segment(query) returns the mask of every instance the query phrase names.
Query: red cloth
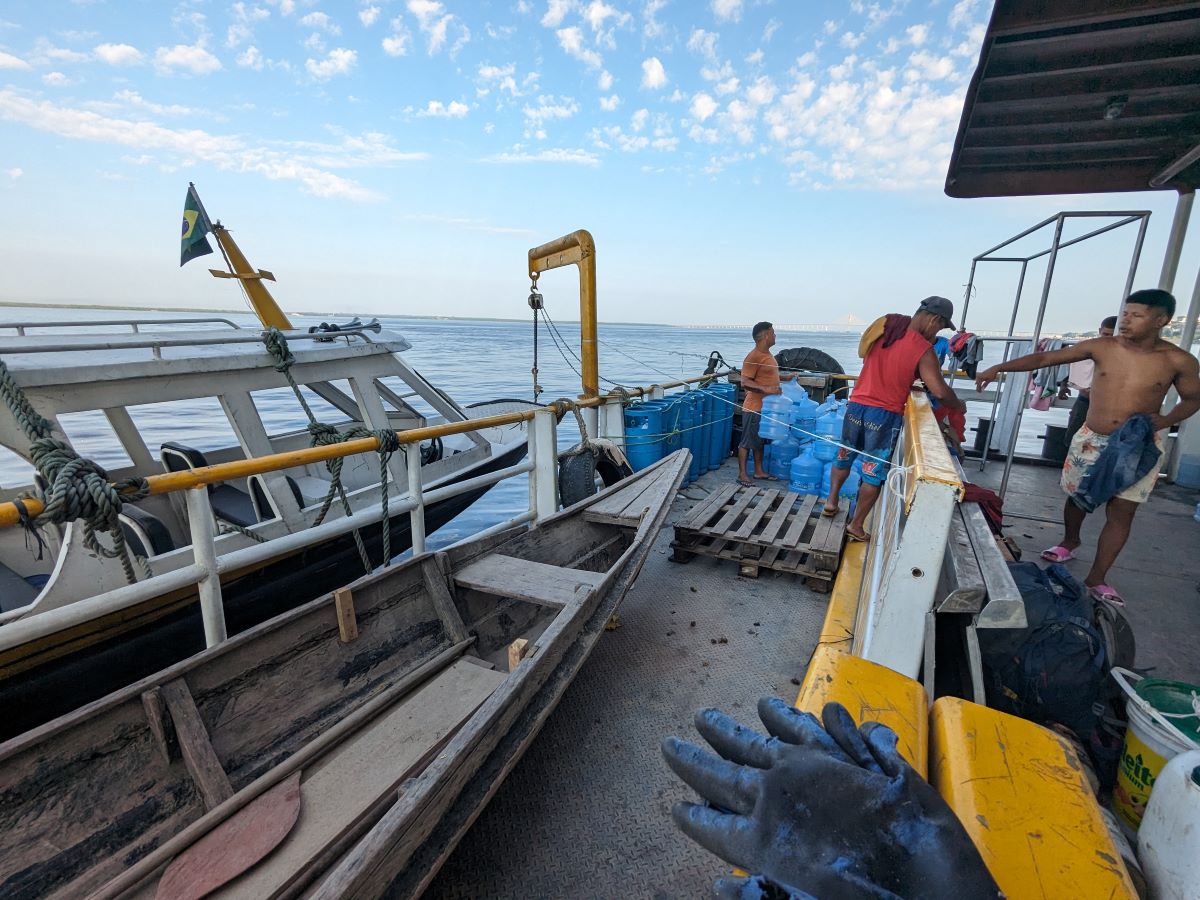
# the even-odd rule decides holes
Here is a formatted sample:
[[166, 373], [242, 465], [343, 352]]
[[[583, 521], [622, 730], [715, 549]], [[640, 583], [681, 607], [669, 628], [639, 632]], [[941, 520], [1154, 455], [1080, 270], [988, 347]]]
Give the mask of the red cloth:
[[905, 334], [911, 321], [911, 317], [901, 314], [887, 314], [882, 335], [882, 347], [886, 348], [890, 347]]
[[966, 345], [970, 338], [974, 337], [974, 333], [968, 332], [958, 332], [949, 340], [949, 352], [952, 354], [958, 354]]
[[902, 336], [889, 346], [885, 346], [883, 339], [876, 342], [866, 356], [862, 370], [851, 395], [851, 401], [866, 406], [885, 409], [901, 415], [917, 373], [917, 366], [921, 357], [931, 349], [931, 344], [919, 334], [906, 329]]
[[1003, 522], [1003, 501], [999, 495], [987, 488], [968, 482], [964, 486], [964, 493], [963, 502], [974, 502], [978, 504], [994, 534], [1001, 535]]
[[957, 435], [960, 442], [965, 441], [966, 421], [965, 412], [952, 409], [944, 404], [937, 407], [933, 412], [935, 419], [939, 422], [947, 422], [953, 429]]

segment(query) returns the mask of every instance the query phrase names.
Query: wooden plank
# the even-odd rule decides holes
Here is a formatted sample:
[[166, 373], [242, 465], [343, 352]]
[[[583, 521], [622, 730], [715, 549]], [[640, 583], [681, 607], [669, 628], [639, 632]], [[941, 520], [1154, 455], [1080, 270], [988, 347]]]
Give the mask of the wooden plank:
[[809, 495], [800, 503], [785, 535], [779, 542], [782, 546], [794, 548], [799, 545], [804, 531], [808, 524], [811, 512], [818, 500], [817, 496]]
[[456, 605], [453, 593], [453, 582], [449, 576], [451, 567], [448, 556], [443, 552], [439, 552], [421, 561], [423, 579], [433, 605], [451, 641], [457, 643], [467, 638], [467, 630]]
[[339, 588], [334, 593], [334, 602], [339, 631], [339, 638], [342, 643], [350, 643], [358, 638], [358, 631], [357, 620], [352, 591], [348, 588]]
[[781, 493], [777, 488], [765, 491], [755, 508], [747, 514], [742, 526], [733, 536], [734, 539], [743, 540], [749, 537], [753, 533], [765, 514], [770, 510]]
[[558, 607], [571, 603], [600, 586], [604, 580], [604, 574], [560, 567], [493, 553], [471, 563], [455, 574], [455, 582], [463, 587], [543, 605]]
[[658, 479], [652, 475], [648, 475], [625, 487], [615, 491], [610, 495], [588, 507], [585, 511], [585, 518], [593, 519], [597, 516], [602, 517], [619, 517], [622, 511], [632, 502], [643, 493], [651, 488]]
[[207, 809], [212, 809], [234, 794], [229, 780], [213, 748], [207, 731], [186, 682], [181, 677], [161, 685], [161, 694], [171, 717], [184, 761], [204, 800]]
[[391, 801], [401, 781], [413, 776], [412, 764], [466, 720], [507, 678], [505, 673], [491, 671], [459, 660], [304, 770], [299, 821], [273, 854], [210, 897], [223, 899], [276, 897], [311, 860], [384, 797]]
[[164, 762], [169, 764], [178, 754], [178, 748], [173, 727], [159, 688], [154, 687], [142, 693], [141, 698], [151, 732]]
[[665, 471], [650, 480], [647, 490], [632, 497], [620, 513], [624, 519], [633, 523], [638, 522], [647, 511], [658, 508], [673, 489], [674, 482]]
[[718, 535], [725, 535], [738, 518], [761, 491], [757, 488], [741, 488], [737, 499], [729, 511], [710, 529], [703, 529]]
[[721, 486], [690, 512], [685, 519], [678, 523], [678, 527], [693, 528], [702, 528], [714, 511], [722, 508], [726, 502], [732, 497], [739, 487], [735, 481]]
[[508, 670], [511, 672], [516, 669], [520, 662], [529, 653], [529, 641], [524, 638], [518, 638], [511, 643], [508, 647], [507, 653], [508, 663]]
[[848, 508], [842, 507], [834, 517], [822, 517], [809, 541], [809, 548], [811, 552], [832, 554], [836, 555], [840, 553], [848, 515]]
[[765, 527], [760, 537], [763, 542], [769, 544], [773, 543], [777, 535], [785, 523], [799, 494], [789, 491], [784, 496], [779, 505], [773, 513], [771, 519]]

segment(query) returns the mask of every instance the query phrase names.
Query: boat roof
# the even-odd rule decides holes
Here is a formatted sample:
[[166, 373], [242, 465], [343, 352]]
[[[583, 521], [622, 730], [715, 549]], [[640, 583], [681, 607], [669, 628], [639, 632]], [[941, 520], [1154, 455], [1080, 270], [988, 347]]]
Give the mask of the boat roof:
[[[263, 346], [261, 332], [249, 329], [223, 330], [206, 329], [114, 334], [81, 333], [0, 337], [0, 357], [23, 387], [37, 387], [189, 374], [257, 370], [274, 366], [274, 359]], [[357, 333], [328, 340], [316, 340], [306, 331], [284, 332], [297, 365], [384, 355], [407, 351], [412, 346], [398, 333], [382, 330], [378, 334]]]
[[1200, 3], [1151, 0], [1004, 0], [996, 4], [985, 35], [977, 69], [969, 86], [944, 189], [950, 197], [1012, 196], [1167, 189], [1192, 191], [1200, 182]]

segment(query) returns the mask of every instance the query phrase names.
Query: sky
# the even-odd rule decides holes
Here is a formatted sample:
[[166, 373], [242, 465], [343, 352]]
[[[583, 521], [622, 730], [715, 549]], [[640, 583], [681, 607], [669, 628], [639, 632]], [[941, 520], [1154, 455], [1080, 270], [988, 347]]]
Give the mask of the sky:
[[[238, 0], [6, 1], [0, 8], [0, 301], [231, 309], [243, 304], [234, 283], [209, 276], [211, 256], [178, 268], [179, 223], [188, 182], [194, 182], [211, 217], [227, 224], [252, 263], [277, 275], [273, 291], [284, 309], [336, 313], [526, 317], [527, 249], [583, 227], [596, 238], [601, 320], [680, 324], [825, 323], [911, 309], [930, 293], [962, 300], [972, 257], [1061, 209], [1150, 209], [1152, 216], [1135, 287], [1155, 286], [1176, 198], [1168, 192], [1081, 197], [952, 200], [943, 194], [946, 166], [991, 7], [985, 0], [817, 2], [813, 0]], [[1129, 227], [1063, 252], [1045, 320], [1051, 330], [1085, 329], [1118, 307], [1135, 238]], [[982, 330], [1007, 326], [1017, 267], [994, 264], [981, 268], [969, 323]], [[541, 286], [555, 318], [578, 317], [574, 269], [546, 273]], [[1200, 224], [1186, 246], [1175, 293], [1186, 306], [1200, 261]], [[1030, 325], [1043, 275], [1031, 265], [1020, 325]]]

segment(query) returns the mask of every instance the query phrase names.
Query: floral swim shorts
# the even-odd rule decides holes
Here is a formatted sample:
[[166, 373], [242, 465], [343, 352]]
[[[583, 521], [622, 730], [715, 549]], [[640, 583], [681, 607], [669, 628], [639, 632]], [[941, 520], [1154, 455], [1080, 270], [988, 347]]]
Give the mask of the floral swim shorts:
[[[1082, 481], [1109, 441], [1111, 435], [1097, 434], [1084, 423], [1072, 439], [1064, 464], [1061, 477], [1061, 488], [1069, 495], [1074, 495]], [[1148, 500], [1165, 459], [1165, 453], [1161, 453], [1157, 464], [1141, 479], [1115, 496], [1140, 504]], [[1164, 444], [1163, 432], [1156, 432], [1155, 442], [1162, 452]]]

